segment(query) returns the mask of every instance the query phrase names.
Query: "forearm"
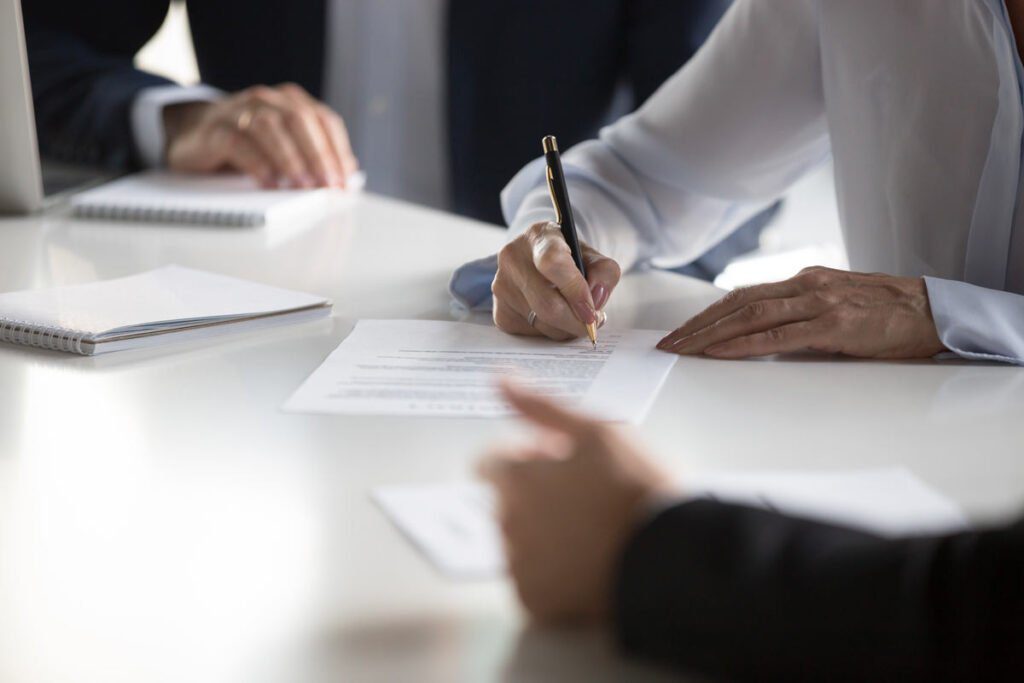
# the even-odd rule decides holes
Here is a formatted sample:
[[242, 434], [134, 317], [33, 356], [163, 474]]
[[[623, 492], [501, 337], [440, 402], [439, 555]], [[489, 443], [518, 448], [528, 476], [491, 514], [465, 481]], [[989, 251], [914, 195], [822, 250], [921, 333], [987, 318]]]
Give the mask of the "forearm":
[[1021, 527], [931, 539], [883, 540], [863, 533], [785, 517], [773, 513], [707, 501], [694, 501], [665, 511], [636, 534], [623, 557], [616, 597], [616, 624], [622, 644], [632, 653], [664, 660], [683, 668], [728, 678], [893, 680], [1006, 679], [1024, 676], [1024, 662], [1016, 647], [1024, 638], [1024, 545]]

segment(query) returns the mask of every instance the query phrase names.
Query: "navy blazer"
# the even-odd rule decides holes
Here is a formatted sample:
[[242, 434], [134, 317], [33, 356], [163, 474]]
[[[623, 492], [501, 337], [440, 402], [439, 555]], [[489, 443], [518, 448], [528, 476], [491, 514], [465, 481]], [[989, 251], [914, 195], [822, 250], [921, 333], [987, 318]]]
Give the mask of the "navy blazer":
[[[627, 93], [629, 108], [642, 101], [693, 55], [728, 6], [728, 0], [451, 0], [449, 15], [449, 108], [453, 209], [490, 222], [501, 222], [498, 193], [519, 168], [540, 153], [539, 141], [544, 134], [557, 134], [564, 148], [591, 137], [606, 123], [616, 94]], [[131, 104], [139, 89], [167, 83], [163, 78], [134, 69], [132, 58], [161, 26], [171, 0], [23, 0], [29, 57], [40, 142], [44, 156], [121, 170], [138, 167], [129, 118]], [[188, 2], [191, 31], [202, 81], [230, 92], [261, 83], [297, 82], [316, 96], [322, 91], [326, 0], [205, 0]]]

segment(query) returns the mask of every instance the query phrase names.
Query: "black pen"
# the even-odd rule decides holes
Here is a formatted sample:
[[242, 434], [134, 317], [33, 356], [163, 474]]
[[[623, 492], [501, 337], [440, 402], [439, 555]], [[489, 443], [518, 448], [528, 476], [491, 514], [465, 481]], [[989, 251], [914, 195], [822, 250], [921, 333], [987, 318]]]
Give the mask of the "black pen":
[[[546, 176], [549, 190], [559, 226], [563, 237], [568, 245], [575, 264], [585, 280], [587, 276], [586, 269], [575, 226], [572, 209], [565, 180], [556, 138], [550, 135], [543, 138], [542, 143], [547, 166]], [[597, 344], [597, 329], [596, 322], [585, 323], [587, 334], [595, 349]]]

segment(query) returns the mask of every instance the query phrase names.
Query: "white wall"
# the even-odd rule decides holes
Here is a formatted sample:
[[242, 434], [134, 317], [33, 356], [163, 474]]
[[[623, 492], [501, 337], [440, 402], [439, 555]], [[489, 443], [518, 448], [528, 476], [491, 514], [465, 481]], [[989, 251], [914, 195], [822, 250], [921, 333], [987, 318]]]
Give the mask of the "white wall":
[[166, 77], [183, 84], [193, 84], [199, 81], [198, 71], [188, 27], [187, 13], [183, 3], [174, 2], [161, 29], [139, 53], [134, 63], [140, 68]]

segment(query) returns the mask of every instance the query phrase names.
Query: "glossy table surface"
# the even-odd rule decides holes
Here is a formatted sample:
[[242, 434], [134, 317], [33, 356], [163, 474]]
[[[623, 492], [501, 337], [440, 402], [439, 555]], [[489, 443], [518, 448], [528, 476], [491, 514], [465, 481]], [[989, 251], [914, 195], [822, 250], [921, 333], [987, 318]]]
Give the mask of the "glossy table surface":
[[[241, 230], [74, 221], [58, 211], [40, 217], [0, 219], [0, 291], [93, 281], [176, 263], [329, 296], [336, 304], [330, 320], [242, 336], [87, 358], [5, 346], [0, 355], [0, 681], [9, 682], [453, 680], [612, 680], [662, 677], [664, 672], [620, 659], [603, 629], [568, 631], [529, 626], [505, 581], [454, 583], [439, 576], [391, 526], [367, 496], [379, 484], [460, 480], [472, 476], [473, 464], [489, 443], [519, 435], [513, 421], [293, 415], [279, 411], [285, 399], [362, 318], [463, 318], [450, 305], [445, 285], [454, 266], [498, 249], [504, 233], [492, 227], [368, 195], [339, 202], [330, 215], [307, 224]], [[659, 459], [682, 476], [697, 469], [839, 468], [902, 464], [963, 505], [976, 523], [1014, 513], [1024, 497], [1024, 369], [958, 362], [881, 363], [794, 357], [745, 362], [681, 359], [640, 431]], [[721, 293], [706, 284], [661, 272], [627, 277], [608, 308], [613, 325], [671, 329]]]

